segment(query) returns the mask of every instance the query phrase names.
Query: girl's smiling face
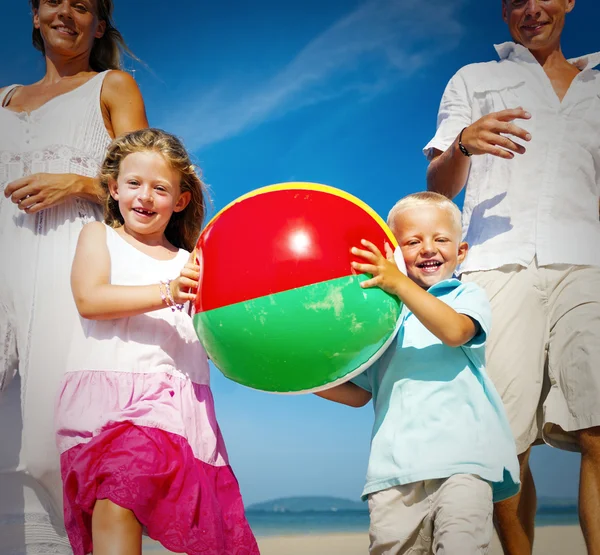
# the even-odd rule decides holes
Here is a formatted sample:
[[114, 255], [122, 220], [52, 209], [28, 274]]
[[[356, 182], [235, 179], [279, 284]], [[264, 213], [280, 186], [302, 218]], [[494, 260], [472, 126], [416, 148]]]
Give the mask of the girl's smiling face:
[[131, 153], [125, 157], [121, 163], [117, 180], [110, 183], [109, 188], [111, 196], [118, 202], [126, 231], [134, 237], [157, 240], [162, 237], [173, 213], [181, 211], [188, 205], [191, 196], [189, 192], [182, 193], [180, 187], [180, 174], [165, 159], [160, 153], [152, 151], [144, 151]]

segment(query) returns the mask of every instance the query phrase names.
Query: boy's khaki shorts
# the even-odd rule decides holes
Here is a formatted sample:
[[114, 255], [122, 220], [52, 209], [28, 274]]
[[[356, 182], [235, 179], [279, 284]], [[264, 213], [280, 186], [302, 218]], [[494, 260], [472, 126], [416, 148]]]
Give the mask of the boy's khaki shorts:
[[493, 533], [493, 509], [491, 484], [476, 476], [465, 474], [457, 474], [446, 479], [428, 480], [393, 487], [371, 494], [368, 501], [371, 522], [370, 529], [370, 555], [429, 555], [434, 553], [438, 555], [478, 555], [487, 554]]
[[492, 308], [492, 327], [486, 346], [486, 361], [487, 371], [503, 400], [516, 442], [518, 453], [522, 453], [538, 440], [563, 449], [577, 451], [579, 447], [573, 432], [600, 425], [600, 267], [557, 265], [539, 268], [535, 260], [526, 268], [519, 266], [506, 266], [496, 270], [465, 273], [461, 279], [479, 284], [488, 294]]

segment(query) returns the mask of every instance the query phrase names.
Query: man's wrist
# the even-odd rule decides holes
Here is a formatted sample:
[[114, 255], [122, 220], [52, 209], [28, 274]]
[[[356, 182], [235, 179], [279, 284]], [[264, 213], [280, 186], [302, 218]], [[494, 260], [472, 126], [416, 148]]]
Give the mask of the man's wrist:
[[461, 131], [458, 138], [458, 147], [460, 151], [463, 155], [467, 157], [471, 157], [472, 153], [468, 151], [466, 147], [463, 145], [462, 140], [463, 132], [465, 131], [466, 127], [461, 130]]

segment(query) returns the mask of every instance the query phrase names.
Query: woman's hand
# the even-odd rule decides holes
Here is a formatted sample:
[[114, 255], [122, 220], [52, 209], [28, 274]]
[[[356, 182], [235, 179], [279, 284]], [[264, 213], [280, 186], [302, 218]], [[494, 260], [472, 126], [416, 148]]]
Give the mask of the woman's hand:
[[19, 209], [29, 214], [36, 213], [40, 211], [60, 204], [72, 197], [85, 196], [84, 192], [92, 187], [88, 181], [94, 182], [94, 178], [90, 178], [71, 173], [65, 174], [36, 173], [16, 180], [8, 184], [4, 192], [5, 197], [10, 198], [13, 203], [17, 204]]
[[201, 266], [197, 264], [196, 249], [189, 256], [189, 260], [181, 271], [180, 276], [170, 283], [171, 294], [176, 304], [182, 304], [188, 301], [194, 301], [195, 299], [200, 280]]
[[375, 245], [364, 239], [360, 242], [369, 250], [364, 250], [353, 247], [351, 253], [364, 259], [369, 263], [352, 262], [352, 267], [359, 272], [371, 274], [373, 277], [361, 283], [361, 287], [366, 288], [377, 286], [390, 294], [397, 295], [397, 286], [400, 280], [407, 279], [398, 268], [394, 260], [394, 255], [390, 246], [386, 241], [385, 246], [386, 255], [385, 257]]

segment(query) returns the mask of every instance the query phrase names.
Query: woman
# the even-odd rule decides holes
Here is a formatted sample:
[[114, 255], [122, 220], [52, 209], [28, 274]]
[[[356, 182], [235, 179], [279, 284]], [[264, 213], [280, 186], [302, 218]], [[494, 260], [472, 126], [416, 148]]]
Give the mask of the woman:
[[[69, 283], [70, 267], [79, 231], [86, 222], [100, 218], [100, 186], [96, 174], [111, 138], [147, 126], [143, 100], [133, 77], [119, 70], [121, 52], [127, 48], [112, 21], [112, 0], [31, 0], [33, 15], [33, 45], [45, 55], [46, 73], [40, 81], [28, 86], [13, 85], [0, 90], [0, 189], [5, 190], [0, 201], [0, 386], [4, 391], [0, 403], [0, 553], [71, 553], [62, 525], [62, 492], [57, 451], [54, 443], [53, 412], [56, 388], [64, 369], [64, 358], [74, 325], [78, 323]], [[15, 429], [22, 413], [22, 431]], [[11, 380], [18, 372], [20, 379]]]

